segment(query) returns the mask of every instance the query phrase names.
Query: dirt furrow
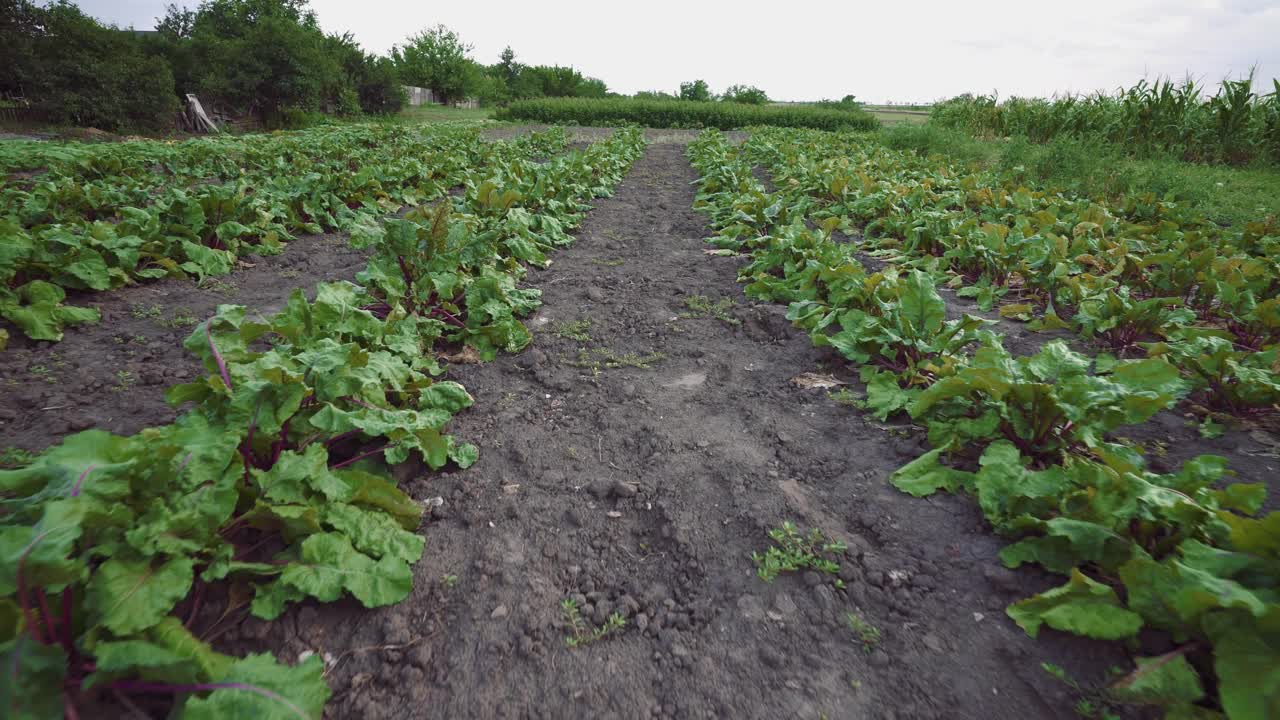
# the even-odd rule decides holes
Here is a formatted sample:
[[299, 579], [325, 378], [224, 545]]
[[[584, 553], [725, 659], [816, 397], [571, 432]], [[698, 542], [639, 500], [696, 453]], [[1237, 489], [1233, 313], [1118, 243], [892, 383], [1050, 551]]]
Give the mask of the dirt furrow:
[[[366, 612], [347, 604], [297, 608], [275, 623], [247, 622], [227, 639], [238, 651], [274, 649], [287, 659], [315, 651], [333, 658], [331, 717], [638, 718], [1069, 718], [1074, 699], [1039, 668], [1040, 661], [1056, 662], [1084, 681], [1120, 659], [1115, 649], [1050, 633], [1031, 641], [1002, 614], [1006, 603], [1054, 584], [1046, 575], [1002, 570], [995, 556], [1000, 544], [988, 531], [968, 498], [910, 499], [888, 486], [888, 474], [922, 450], [922, 440], [868, 422], [855, 410], [790, 382], [797, 374], [836, 365], [787, 324], [780, 307], [747, 303], [736, 283], [736, 261], [704, 255], [705, 220], [691, 210], [693, 171], [675, 137], [651, 145], [613, 199], [599, 201], [571, 246], [529, 281], [544, 290], [545, 307], [534, 318], [536, 345], [521, 355], [450, 371], [477, 396], [477, 405], [456, 419], [452, 430], [481, 447], [481, 460], [468, 471], [411, 478], [406, 486], [419, 500], [440, 502], [424, 529], [429, 540], [412, 597], [397, 606]], [[750, 555], [769, 546], [768, 531], [788, 520], [846, 542], [838, 576], [788, 572], [769, 584], [758, 578]], [[863, 643], [848, 623], [850, 612], [879, 631], [880, 641]], [[624, 628], [593, 641], [588, 635], [616, 612], [626, 620]], [[581, 617], [576, 634], [561, 605], [573, 598]], [[570, 649], [564, 639], [577, 634], [584, 642]]]

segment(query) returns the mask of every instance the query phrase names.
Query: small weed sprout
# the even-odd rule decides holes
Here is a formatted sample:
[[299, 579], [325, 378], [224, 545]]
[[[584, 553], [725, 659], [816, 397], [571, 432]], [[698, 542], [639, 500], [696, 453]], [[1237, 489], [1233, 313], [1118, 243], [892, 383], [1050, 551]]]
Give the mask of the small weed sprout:
[[0, 451], [0, 469], [13, 469], [23, 467], [34, 462], [36, 455], [30, 451], [20, 448], [10, 446]]
[[568, 323], [558, 323], [553, 329], [554, 334], [562, 338], [584, 343], [591, 341], [591, 336], [589, 332], [591, 323], [589, 319], [582, 319]]
[[600, 369], [615, 369], [627, 367], [639, 369], [650, 369], [652, 364], [666, 359], [666, 354], [659, 352], [655, 352], [644, 355], [630, 352], [619, 355], [607, 348], [595, 348], [590, 351], [581, 349], [576, 360], [568, 363], [575, 367], [591, 370], [594, 375], [598, 375]]
[[135, 304], [130, 306], [130, 315], [136, 319], [158, 319], [163, 313], [163, 306], [156, 304], [147, 305], [143, 304]]
[[[795, 524], [790, 521], [784, 521], [781, 527], [770, 530], [768, 534], [775, 544], [763, 554], [752, 552], [752, 559], [756, 566], [758, 576], [766, 582], [772, 582], [781, 572], [798, 571], [806, 568], [832, 575], [838, 575], [841, 566], [832, 558], [846, 551], [847, 547], [842, 541], [826, 539], [822, 532], [815, 528], [806, 535], [800, 533]], [[843, 582], [837, 578], [835, 585], [843, 588]]]
[[[1095, 718], [1099, 720], [1119, 720], [1119, 716], [1112, 709], [1113, 703], [1109, 701], [1098, 693], [1086, 690], [1061, 667], [1051, 663], [1041, 663], [1042, 669], [1051, 676], [1069, 687], [1078, 697], [1073, 709], [1077, 715], [1083, 718]], [[1112, 668], [1112, 674], [1117, 675], [1123, 673], [1117, 668]]]
[[181, 329], [195, 326], [198, 322], [197, 318], [192, 315], [188, 309], [184, 308], [176, 309], [172, 317], [158, 321], [158, 324], [169, 329]]
[[681, 317], [685, 318], [704, 317], [713, 317], [731, 326], [741, 326], [741, 321], [728, 312], [735, 306], [734, 300], [727, 297], [715, 302], [706, 296], [694, 295], [684, 298], [684, 305], [693, 312], [682, 313]]
[[838, 404], [858, 408], [864, 408], [865, 404], [862, 398], [857, 394], [846, 388], [841, 389], [827, 393], [829, 397]]
[[571, 634], [565, 637], [566, 647], [575, 648], [592, 643], [608, 635], [622, 630], [626, 623], [625, 618], [618, 612], [612, 613], [602, 626], [594, 627], [583, 619], [575, 601], [571, 599], [566, 599], [561, 602], [561, 612]]
[[111, 388], [113, 392], [120, 393], [124, 392], [134, 385], [137, 380], [132, 372], [125, 370], [121, 370], [116, 373], [116, 385]]
[[238, 287], [235, 283], [219, 279], [208, 279], [197, 285], [198, 289], [221, 294], [230, 294], [236, 291]]
[[46, 366], [42, 364], [37, 364], [29, 367], [29, 372], [34, 376], [50, 384], [54, 384], [58, 383], [58, 379], [53, 374], [51, 370]]
[[446, 589], [452, 589], [457, 586], [459, 579], [457, 575], [453, 574], [444, 574], [441, 578], [441, 585]]
[[857, 614], [852, 612], [846, 612], [846, 623], [861, 643], [865, 652], [870, 653], [881, 640], [880, 630]]

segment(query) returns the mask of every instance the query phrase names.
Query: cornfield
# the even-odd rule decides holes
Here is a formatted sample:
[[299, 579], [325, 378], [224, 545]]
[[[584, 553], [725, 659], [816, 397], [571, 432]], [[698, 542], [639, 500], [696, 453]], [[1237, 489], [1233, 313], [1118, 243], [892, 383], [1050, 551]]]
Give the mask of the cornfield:
[[1274, 81], [1270, 94], [1257, 91], [1252, 73], [1242, 79], [1224, 80], [1215, 95], [1207, 96], [1204, 85], [1189, 78], [1180, 84], [1167, 79], [1143, 80], [1114, 94], [1068, 95], [1050, 99], [1017, 97], [1002, 101], [993, 96], [964, 95], [933, 106], [931, 121], [980, 136], [1025, 136], [1036, 142], [1047, 142], [1059, 137], [1100, 140], [1120, 144], [1141, 155], [1172, 154], [1190, 161], [1244, 164], [1257, 160], [1280, 163], [1280, 81]]

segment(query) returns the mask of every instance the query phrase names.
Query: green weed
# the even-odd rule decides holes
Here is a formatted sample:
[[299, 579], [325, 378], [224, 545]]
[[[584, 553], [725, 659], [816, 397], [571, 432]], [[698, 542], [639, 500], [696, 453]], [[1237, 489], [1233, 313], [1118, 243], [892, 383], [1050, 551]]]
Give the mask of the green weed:
[[180, 329], [193, 327], [199, 322], [197, 318], [192, 315], [188, 309], [184, 308], [180, 308], [175, 310], [172, 316], [163, 320], [156, 321], [160, 326], [171, 329]]
[[121, 394], [136, 384], [137, 379], [132, 372], [125, 370], [121, 370], [116, 373], [116, 384], [110, 389], [114, 392]]
[[614, 369], [627, 367], [641, 369], [650, 369], [653, 364], [666, 359], [666, 354], [659, 352], [655, 352], [642, 355], [631, 351], [620, 355], [607, 348], [581, 349], [576, 360], [568, 364], [573, 366], [590, 370], [594, 373], [598, 373], [602, 369]]
[[[807, 535], [800, 533], [795, 524], [790, 521], [784, 521], [781, 527], [770, 530], [768, 534], [775, 544], [767, 549], [764, 554], [753, 552], [752, 559], [756, 566], [758, 576], [766, 582], [772, 582], [780, 573], [811, 569], [831, 575], [838, 575], [841, 566], [835, 559], [848, 548], [845, 544], [837, 540], [829, 540], [815, 527]], [[837, 578], [835, 585], [843, 588], [843, 582]]]
[[0, 450], [0, 469], [13, 469], [26, 466], [32, 463], [36, 457], [35, 453], [24, 449], [10, 446]]
[[625, 619], [620, 613], [614, 612], [607, 619], [603, 625], [593, 626], [583, 619], [575, 601], [571, 599], [566, 599], [561, 602], [561, 612], [571, 634], [565, 637], [565, 644], [570, 648], [574, 648], [589, 644], [601, 639], [611, 633], [621, 631], [626, 623]]
[[881, 633], [878, 628], [855, 613], [846, 611], [846, 623], [861, 643], [865, 651], [870, 653], [881, 640]]
[[684, 298], [684, 305], [693, 312], [687, 313], [682, 313], [681, 317], [685, 318], [704, 317], [712, 317], [732, 326], [741, 326], [741, 321], [728, 312], [737, 305], [732, 298], [727, 297], [714, 302], [708, 297], [701, 295], [695, 295]]
[[163, 306], [156, 304], [136, 304], [130, 306], [130, 315], [136, 319], [155, 319], [160, 317], [163, 313]]
[[589, 319], [581, 319], [567, 323], [557, 323], [552, 330], [554, 334], [563, 339], [572, 340], [583, 343], [588, 342], [592, 339], [589, 331], [591, 324]]

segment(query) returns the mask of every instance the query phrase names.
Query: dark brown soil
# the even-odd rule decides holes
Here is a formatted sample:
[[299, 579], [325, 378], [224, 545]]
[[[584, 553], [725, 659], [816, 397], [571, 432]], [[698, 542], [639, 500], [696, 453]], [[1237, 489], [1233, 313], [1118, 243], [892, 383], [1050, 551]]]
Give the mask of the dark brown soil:
[[[790, 328], [780, 307], [749, 304], [735, 282], [736, 262], [704, 255], [705, 220], [691, 210], [693, 173], [679, 144], [652, 144], [614, 198], [598, 202], [572, 246], [529, 280], [544, 290], [545, 307], [534, 317], [535, 347], [486, 365], [455, 366], [451, 373], [475, 394], [478, 404], [455, 421], [453, 431], [483, 448], [480, 461], [468, 471], [419, 477], [406, 485], [419, 500], [443, 499], [425, 528], [429, 544], [412, 597], [396, 606], [368, 612], [346, 605], [303, 607], [274, 623], [247, 622], [227, 640], [238, 650], [274, 649], [289, 659], [310, 651], [333, 657], [331, 717], [624, 718], [1070, 718], [1074, 699], [1039, 668], [1041, 662], [1058, 663], [1086, 682], [1123, 658], [1119, 648], [1048, 633], [1031, 641], [1002, 614], [1007, 602], [1055, 584], [1047, 575], [1000, 569], [998, 547], [971, 500], [954, 496], [915, 501], [888, 486], [887, 474], [922, 451], [921, 438], [878, 426], [822, 392], [793, 386], [794, 375], [838, 366]], [[851, 548], [841, 560], [842, 590], [828, 576], [788, 574], [769, 584], [756, 577], [750, 554], [768, 548], [767, 531], [787, 520], [841, 539]], [[560, 602], [574, 597], [593, 626], [616, 610], [628, 618], [624, 630], [574, 650], [566, 647]], [[732, 299], [728, 319], [682, 317], [692, 295]], [[846, 623], [852, 611], [881, 630], [884, 639], [868, 652]], [[647, 367], [608, 367], [608, 360], [653, 358]]]
[[124, 434], [172, 421], [178, 412], [163, 401], [163, 389], [201, 374], [199, 362], [181, 345], [196, 324], [214, 313], [218, 305], [234, 303], [268, 315], [282, 308], [293, 288], [303, 288], [312, 298], [316, 282], [353, 278], [365, 266], [365, 252], [351, 248], [344, 234], [299, 237], [279, 256], [244, 258], [230, 276], [210, 279], [201, 286], [188, 279], [174, 279], [70, 298], [72, 304], [99, 307], [103, 317], [101, 323], [68, 328], [62, 342], [52, 343], [13, 338], [0, 367], [0, 445], [40, 451], [69, 433], [93, 427]]

